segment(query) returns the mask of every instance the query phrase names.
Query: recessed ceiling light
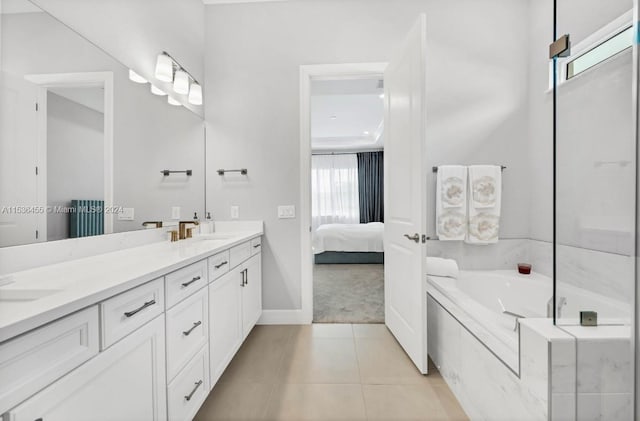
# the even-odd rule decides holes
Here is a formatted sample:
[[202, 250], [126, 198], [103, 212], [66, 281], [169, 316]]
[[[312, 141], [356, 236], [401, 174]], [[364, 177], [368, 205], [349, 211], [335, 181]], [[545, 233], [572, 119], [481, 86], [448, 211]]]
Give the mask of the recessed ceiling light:
[[335, 115], [331, 115], [330, 118], [332, 120], [336, 120], [337, 118], [337, 116]]
[[380, 99], [384, 99], [385, 96], [384, 93], [380, 94], [379, 97]]
[[365, 131], [362, 133], [366, 136], [370, 134], [370, 132], [369, 131]]

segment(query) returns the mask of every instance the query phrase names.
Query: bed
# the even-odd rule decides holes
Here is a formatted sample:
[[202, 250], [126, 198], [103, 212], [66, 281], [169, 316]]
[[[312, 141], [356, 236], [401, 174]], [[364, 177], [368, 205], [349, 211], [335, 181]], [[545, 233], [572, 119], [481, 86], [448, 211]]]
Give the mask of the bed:
[[330, 224], [322, 225], [315, 230], [313, 237], [313, 248], [315, 263], [320, 264], [378, 263], [384, 263], [384, 224], [379, 222], [364, 224]]

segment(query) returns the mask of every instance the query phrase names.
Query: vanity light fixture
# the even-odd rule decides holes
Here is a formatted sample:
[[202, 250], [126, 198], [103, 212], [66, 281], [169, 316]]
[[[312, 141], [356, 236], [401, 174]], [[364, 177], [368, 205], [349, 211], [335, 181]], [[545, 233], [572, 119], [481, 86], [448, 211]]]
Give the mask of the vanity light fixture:
[[174, 92], [181, 94], [188, 94], [189, 90], [189, 76], [186, 71], [179, 69], [175, 73], [173, 88]]
[[158, 55], [156, 64], [155, 73], [155, 77], [159, 80], [166, 82], [173, 82], [173, 69], [174, 63], [171, 57], [166, 53], [164, 52]]
[[189, 103], [195, 105], [202, 105], [203, 101], [202, 88], [197, 82], [193, 82], [190, 87], [188, 99]]
[[167, 95], [167, 93], [162, 90], [158, 88], [154, 85], [151, 85], [151, 93], [155, 95], [162, 96]]
[[129, 79], [134, 82], [137, 83], [144, 84], [148, 82], [145, 78], [141, 76], [133, 70], [131, 69], [129, 69]]
[[182, 105], [181, 103], [170, 96], [168, 96], [168, 101], [167, 99], [168, 104], [175, 106], [179, 106]]

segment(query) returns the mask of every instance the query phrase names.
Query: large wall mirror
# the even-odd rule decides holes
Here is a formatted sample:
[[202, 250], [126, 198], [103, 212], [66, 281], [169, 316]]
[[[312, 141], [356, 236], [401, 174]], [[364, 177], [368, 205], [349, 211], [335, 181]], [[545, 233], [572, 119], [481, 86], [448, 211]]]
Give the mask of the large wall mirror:
[[[97, 43], [78, 34], [56, 16], [52, 16], [28, 0], [0, 0], [0, 247], [143, 229], [146, 221], [170, 221], [204, 215], [205, 145], [203, 120], [199, 115], [180, 105], [170, 105], [167, 96], [151, 94], [150, 84], [132, 81], [127, 67], [101, 49]], [[165, 175], [162, 170], [176, 171]], [[150, 56], [159, 52], [149, 51]]]

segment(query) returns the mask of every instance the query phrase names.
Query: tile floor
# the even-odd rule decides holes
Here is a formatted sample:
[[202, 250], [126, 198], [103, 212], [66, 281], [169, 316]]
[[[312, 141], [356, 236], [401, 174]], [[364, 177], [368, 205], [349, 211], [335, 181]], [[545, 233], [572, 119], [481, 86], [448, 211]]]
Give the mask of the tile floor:
[[468, 419], [435, 367], [431, 366], [429, 376], [424, 376], [419, 373], [386, 327], [379, 324], [316, 324], [301, 326], [256, 326], [234, 358], [195, 418], [196, 421], [222, 420], [290, 420], [294, 421], [363, 420], [464, 420]]

